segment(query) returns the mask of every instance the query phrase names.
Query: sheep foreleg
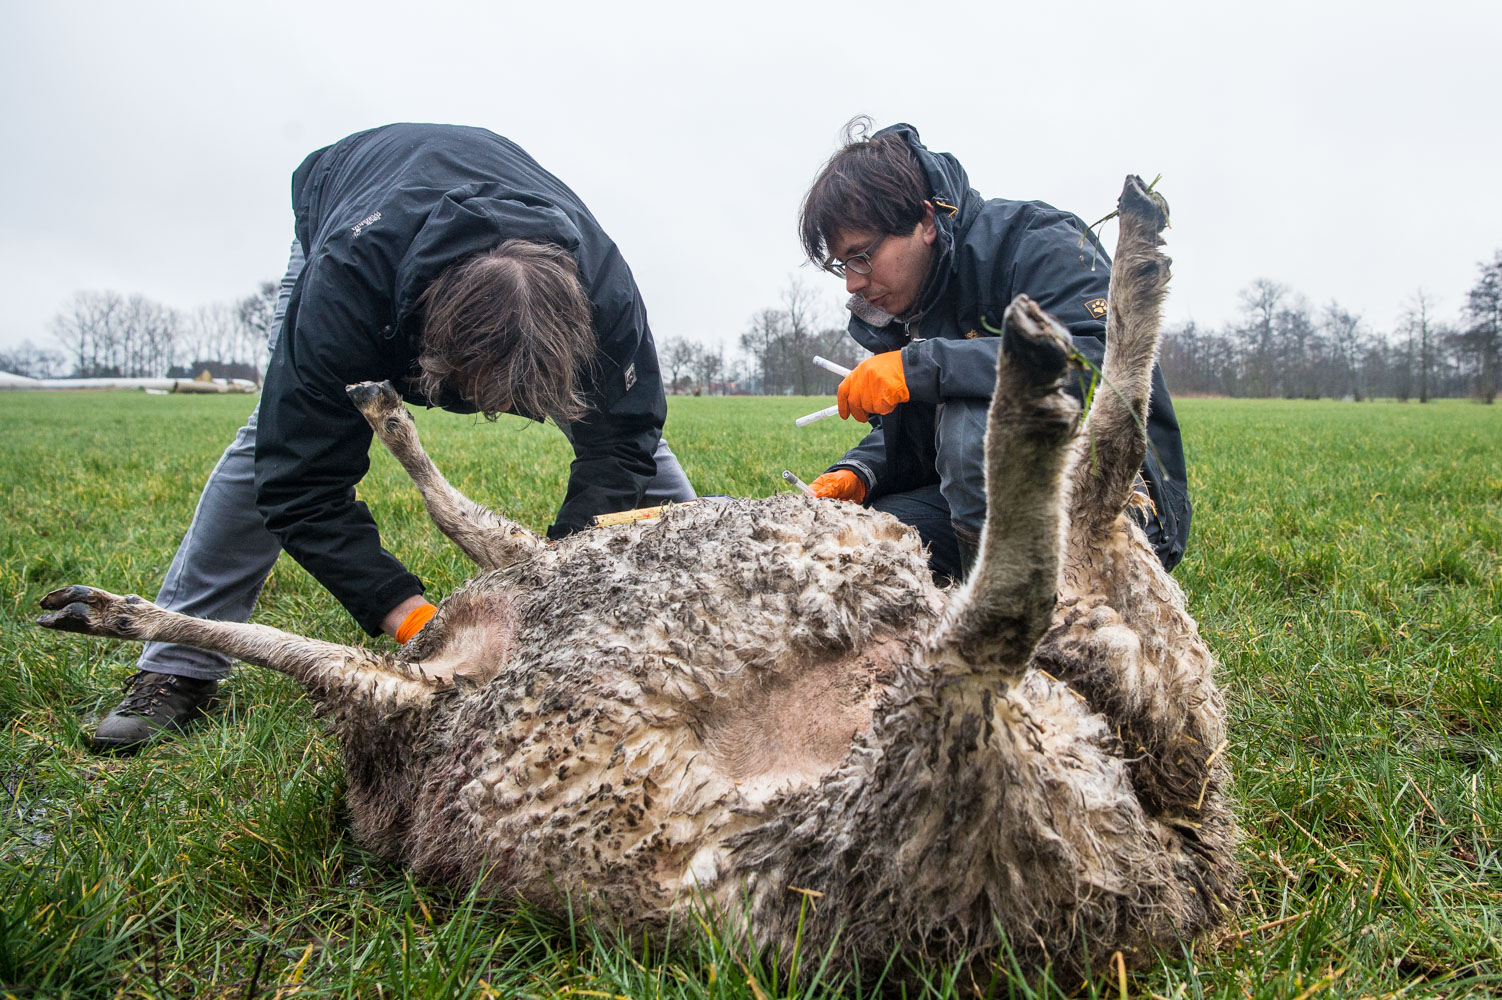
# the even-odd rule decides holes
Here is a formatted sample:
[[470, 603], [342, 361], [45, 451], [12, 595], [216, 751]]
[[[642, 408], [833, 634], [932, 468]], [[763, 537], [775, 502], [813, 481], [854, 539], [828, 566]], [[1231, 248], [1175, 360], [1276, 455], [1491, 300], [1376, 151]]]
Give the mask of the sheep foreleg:
[[110, 638], [177, 643], [220, 653], [292, 676], [323, 699], [342, 691], [345, 702], [358, 702], [393, 709], [425, 701], [449, 682], [425, 675], [420, 668], [385, 654], [298, 636], [262, 625], [204, 620], [166, 610], [135, 595], [118, 595], [90, 587], [76, 585], [53, 591], [39, 600], [48, 613], [39, 616], [36, 623], [47, 628]]
[[430, 517], [445, 536], [483, 569], [500, 569], [543, 549], [543, 543], [530, 531], [466, 497], [448, 483], [420, 445], [414, 421], [390, 382], [366, 382], [348, 386], [346, 391], [381, 441], [408, 473], [419, 488]]

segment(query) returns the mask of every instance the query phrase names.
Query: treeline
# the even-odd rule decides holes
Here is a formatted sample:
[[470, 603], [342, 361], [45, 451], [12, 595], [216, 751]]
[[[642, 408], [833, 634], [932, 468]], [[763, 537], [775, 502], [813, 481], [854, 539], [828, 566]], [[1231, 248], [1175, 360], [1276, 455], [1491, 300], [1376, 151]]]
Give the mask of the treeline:
[[[1477, 280], [1454, 318], [1438, 316], [1434, 299], [1422, 290], [1414, 293], [1394, 329], [1380, 330], [1335, 301], [1318, 308], [1286, 285], [1260, 278], [1241, 292], [1239, 317], [1219, 329], [1190, 323], [1164, 330], [1160, 364], [1174, 393], [1253, 397], [1365, 399], [1378, 396], [1403, 400], [1472, 395], [1490, 404], [1496, 399], [1502, 355], [1502, 249], [1491, 261], [1481, 263]], [[276, 302], [276, 283], [263, 281], [255, 292], [234, 302], [211, 304], [184, 313], [141, 296], [98, 291], [77, 293], [50, 322], [55, 346], [42, 348], [28, 342], [0, 356], [0, 370], [36, 377], [153, 377], [195, 373], [204, 363], [242, 364], [263, 372], [266, 360], [265, 333]], [[670, 392], [696, 394], [828, 395], [837, 379], [811, 363], [817, 354], [850, 368], [867, 355], [844, 330], [821, 316], [815, 292], [795, 278], [782, 293], [780, 305], [757, 312], [738, 339], [738, 354], [722, 345], [673, 336], [658, 343], [663, 379]]]
[[1376, 396], [1425, 401], [1434, 397], [1472, 395], [1490, 404], [1497, 397], [1498, 361], [1502, 354], [1502, 254], [1500, 250], [1491, 262], [1479, 265], [1480, 273], [1456, 319], [1438, 317], [1433, 298], [1423, 291], [1415, 292], [1393, 330], [1372, 329], [1361, 316], [1334, 302], [1315, 309], [1302, 295], [1277, 282], [1260, 279], [1242, 291], [1240, 317], [1218, 330], [1191, 323], [1165, 331], [1160, 361], [1173, 392], [1253, 397], [1369, 399]]
[[[1426, 400], [1436, 397], [1474, 396], [1489, 403], [1496, 399], [1502, 355], [1502, 250], [1478, 267], [1479, 275], [1455, 318], [1440, 317], [1433, 296], [1416, 291], [1394, 328], [1379, 331], [1359, 314], [1335, 302], [1317, 308], [1290, 287], [1263, 278], [1240, 292], [1240, 315], [1221, 329], [1190, 323], [1164, 330], [1160, 363], [1173, 393], [1251, 397], [1366, 399], [1373, 397]], [[659, 348], [666, 383], [672, 392], [823, 395], [832, 393], [836, 377], [813, 366], [811, 358], [818, 354], [851, 368], [866, 355], [843, 328], [819, 321], [813, 292], [795, 279], [784, 292], [780, 306], [759, 311], [739, 338], [740, 353], [728, 356], [724, 347], [670, 337]]]
[[274, 309], [278, 290], [275, 282], [262, 282], [255, 292], [233, 302], [210, 304], [186, 311], [171, 308], [139, 294], [127, 296], [113, 291], [83, 291], [76, 293], [51, 319], [52, 344], [44, 347], [25, 340], [18, 348], [0, 353], [0, 370], [36, 378], [169, 377], [194, 374], [205, 364], [239, 366], [258, 375], [266, 365], [266, 332]]
[[822, 322], [815, 292], [796, 279], [783, 292], [780, 306], [760, 310], [737, 340], [741, 353], [727, 356], [724, 345], [712, 345], [683, 338], [666, 338], [658, 352], [668, 391], [694, 394], [831, 395], [839, 379], [811, 363], [814, 356], [821, 356], [849, 368], [866, 356], [866, 352], [850, 339], [845, 327]]

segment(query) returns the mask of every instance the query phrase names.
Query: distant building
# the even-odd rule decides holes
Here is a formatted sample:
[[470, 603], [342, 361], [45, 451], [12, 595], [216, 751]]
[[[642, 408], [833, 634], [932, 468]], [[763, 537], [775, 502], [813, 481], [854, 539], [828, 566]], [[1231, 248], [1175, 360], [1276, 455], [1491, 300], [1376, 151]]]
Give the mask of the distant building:
[[207, 374], [208, 379], [243, 380], [250, 381], [259, 385], [262, 381], [262, 371], [254, 365], [242, 363], [198, 360], [187, 366], [174, 366], [168, 370], [167, 377], [174, 379], [201, 379]]

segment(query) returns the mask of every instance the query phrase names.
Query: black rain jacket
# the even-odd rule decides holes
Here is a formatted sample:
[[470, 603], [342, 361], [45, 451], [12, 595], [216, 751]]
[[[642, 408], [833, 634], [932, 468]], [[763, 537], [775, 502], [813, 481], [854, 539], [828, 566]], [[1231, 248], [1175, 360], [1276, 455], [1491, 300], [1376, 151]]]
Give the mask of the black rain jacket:
[[[876, 134], [900, 133], [922, 163], [933, 193], [938, 234], [934, 261], [917, 308], [909, 318], [875, 326], [852, 314], [849, 325], [850, 336], [872, 353], [900, 350], [910, 399], [885, 416], [872, 417], [873, 431], [830, 469], [850, 469], [867, 485], [867, 500], [939, 482], [935, 436], [937, 406], [950, 398], [990, 398], [993, 392], [1000, 339], [986, 328], [1000, 328], [1005, 308], [1018, 293], [1025, 293], [1070, 330], [1076, 347], [1098, 368], [1104, 357], [1105, 308], [1111, 260], [1080, 218], [1038, 201], [983, 200], [970, 186], [965, 170], [951, 154], [929, 152], [912, 126], [898, 123]], [[1184, 554], [1192, 514], [1179, 426], [1160, 370], [1154, 366], [1148, 424], [1149, 450], [1142, 472], [1156, 511], [1145, 527], [1162, 562], [1171, 570]]]
[[508, 237], [561, 245], [572, 253], [591, 306], [598, 349], [585, 386], [590, 415], [570, 428], [575, 454], [565, 498], [549, 535], [554, 538], [585, 526], [593, 515], [637, 507], [656, 467], [652, 457], [667, 413], [663, 388], [642, 297], [621, 254], [577, 196], [511, 141], [480, 128], [398, 123], [356, 134], [309, 155], [292, 176], [296, 232], [307, 260], [292, 292], [281, 335], [271, 357], [260, 404], [255, 465], [258, 508], [283, 547], [346, 607], [367, 632], [378, 635], [381, 618], [401, 601], [423, 590], [421, 582], [381, 545], [375, 522], [354, 490], [367, 471], [372, 431], [345, 395], [346, 384], [389, 379], [409, 402], [472, 413], [458, 398], [427, 399], [414, 391], [420, 327], [417, 300], [437, 274], [461, 258], [493, 248]]

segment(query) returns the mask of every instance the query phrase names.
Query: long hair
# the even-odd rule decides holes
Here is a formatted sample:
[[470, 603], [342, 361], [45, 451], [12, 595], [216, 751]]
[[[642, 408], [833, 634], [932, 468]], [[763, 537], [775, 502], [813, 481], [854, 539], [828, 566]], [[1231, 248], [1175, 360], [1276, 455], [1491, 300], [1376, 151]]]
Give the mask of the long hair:
[[582, 393], [583, 374], [596, 349], [589, 302], [581, 286], [573, 257], [560, 246], [509, 238], [491, 251], [462, 260], [443, 270], [418, 299], [424, 315], [420, 343], [418, 388], [431, 399], [438, 399], [446, 387], [477, 408], [490, 420], [506, 410], [562, 423], [578, 420], [589, 411]]
[[813, 182], [803, 202], [799, 220], [800, 240], [810, 262], [822, 265], [826, 259], [831, 238], [841, 230], [887, 235], [902, 235], [912, 231], [924, 215], [924, 201], [932, 196], [923, 168], [901, 134], [887, 134], [866, 138], [871, 119], [860, 115], [845, 124], [845, 143], [825, 164]]

